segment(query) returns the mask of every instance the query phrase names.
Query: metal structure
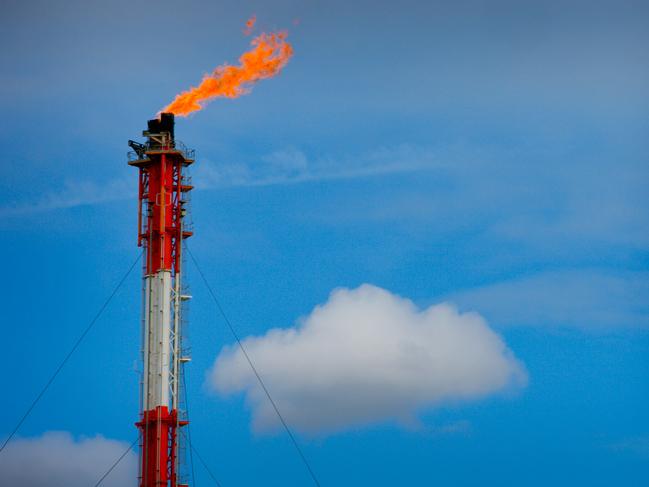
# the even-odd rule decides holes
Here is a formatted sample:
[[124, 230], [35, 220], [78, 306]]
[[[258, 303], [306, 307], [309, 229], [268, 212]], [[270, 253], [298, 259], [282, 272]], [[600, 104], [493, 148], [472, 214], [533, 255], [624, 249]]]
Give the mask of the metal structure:
[[143, 365], [141, 388], [140, 419], [136, 424], [141, 431], [139, 487], [186, 487], [181, 471], [182, 428], [189, 423], [181, 408], [181, 396], [183, 365], [190, 359], [183, 354], [183, 302], [191, 298], [184, 290], [182, 282], [182, 242], [193, 233], [184, 223], [189, 193], [193, 188], [185, 171], [194, 161], [194, 153], [174, 138], [174, 114], [162, 113], [159, 119], [148, 120], [148, 128], [142, 133], [147, 139], [145, 143], [129, 141], [129, 146], [134, 150], [128, 154], [128, 164], [139, 169], [138, 245], [144, 249], [142, 349]]

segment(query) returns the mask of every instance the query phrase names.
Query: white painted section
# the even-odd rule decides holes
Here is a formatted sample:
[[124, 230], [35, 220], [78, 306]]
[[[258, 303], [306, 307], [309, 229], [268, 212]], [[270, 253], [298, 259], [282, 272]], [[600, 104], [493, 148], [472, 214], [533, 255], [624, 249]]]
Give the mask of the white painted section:
[[170, 346], [171, 296], [171, 272], [162, 270], [155, 274], [145, 277], [145, 292], [144, 367], [143, 390], [143, 404], [144, 410], [149, 410], [159, 406], [169, 406], [170, 382], [170, 368], [171, 350]]
[[172, 377], [172, 409], [177, 410], [179, 406], [180, 368], [179, 358], [181, 337], [180, 334], [180, 326], [181, 300], [180, 296], [181, 280], [180, 273], [177, 273], [175, 277], [173, 299], [174, 312], [173, 313], [173, 333], [172, 346], [173, 354]]

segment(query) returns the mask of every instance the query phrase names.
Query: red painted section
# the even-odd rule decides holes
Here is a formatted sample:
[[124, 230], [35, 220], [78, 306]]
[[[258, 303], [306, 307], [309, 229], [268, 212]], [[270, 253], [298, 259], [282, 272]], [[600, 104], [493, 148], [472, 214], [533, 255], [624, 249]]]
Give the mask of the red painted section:
[[142, 445], [140, 487], [160, 487], [177, 486], [177, 474], [175, 470], [177, 451], [176, 451], [178, 427], [186, 425], [186, 421], [178, 421], [176, 410], [168, 411], [167, 406], [160, 406], [154, 409], [143, 412], [141, 421], [136, 424], [141, 431]]
[[140, 200], [138, 244], [146, 246], [146, 274], [153, 274], [161, 270], [171, 270], [178, 271], [180, 264], [176, 257], [182, 238], [186, 238], [189, 234], [181, 234], [180, 222], [182, 207], [182, 194], [192, 188], [182, 183], [182, 170], [184, 159], [181, 155], [173, 152], [164, 153], [151, 155], [151, 163], [140, 168], [139, 200]]

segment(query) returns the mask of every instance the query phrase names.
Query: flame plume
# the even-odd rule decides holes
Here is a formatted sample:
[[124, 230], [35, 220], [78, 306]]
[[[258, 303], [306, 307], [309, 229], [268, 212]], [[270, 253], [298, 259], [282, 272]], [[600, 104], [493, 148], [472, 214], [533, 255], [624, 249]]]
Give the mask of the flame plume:
[[255, 22], [256, 24], [256, 16], [253, 15], [250, 19], [246, 21], [245, 28], [243, 31], [246, 36], [250, 35], [252, 32], [254, 28]]
[[293, 54], [293, 48], [286, 40], [287, 32], [263, 33], [251, 40], [252, 48], [240, 57], [238, 67], [225, 64], [218, 67], [210, 74], [205, 75], [202, 81], [199, 85], [179, 94], [170, 104], [163, 108], [160, 112], [172, 113], [178, 116], [186, 116], [195, 111], [202, 110], [207, 102], [218, 97], [235, 98], [250, 92], [253, 84], [260, 80], [275, 76], [285, 67]]

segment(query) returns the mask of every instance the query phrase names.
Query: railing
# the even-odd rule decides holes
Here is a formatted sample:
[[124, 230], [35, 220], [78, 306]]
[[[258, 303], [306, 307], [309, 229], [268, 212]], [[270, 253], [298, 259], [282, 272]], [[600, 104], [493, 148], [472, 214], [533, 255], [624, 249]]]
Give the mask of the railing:
[[[195, 149], [191, 149], [186, 146], [183, 142], [179, 141], [175, 141], [173, 147], [169, 150], [175, 150], [180, 152], [185, 159], [195, 160]], [[143, 150], [145, 154], [149, 151], [154, 150], [161, 150], [161, 147], [157, 144], [153, 144], [148, 140], [143, 146]], [[128, 162], [131, 162], [145, 158], [135, 151], [127, 151], [127, 158]]]

